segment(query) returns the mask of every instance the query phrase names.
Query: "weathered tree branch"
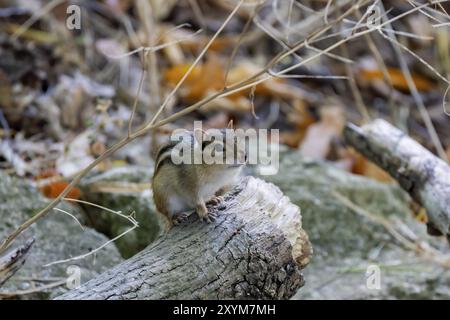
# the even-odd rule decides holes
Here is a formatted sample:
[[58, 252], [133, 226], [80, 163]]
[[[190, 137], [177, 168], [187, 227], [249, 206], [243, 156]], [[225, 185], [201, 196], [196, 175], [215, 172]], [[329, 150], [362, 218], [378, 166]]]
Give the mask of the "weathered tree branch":
[[11, 277], [16, 273], [25, 262], [29, 250], [34, 243], [34, 239], [29, 239], [26, 243], [2, 257], [0, 257], [0, 287]]
[[242, 180], [239, 186], [226, 195], [223, 203], [209, 209], [218, 211], [218, 218], [211, 224], [201, 223], [194, 214], [186, 222], [174, 227], [165, 235], [138, 254], [78, 288], [63, 295], [58, 299], [216, 299], [237, 298], [282, 299], [290, 298], [304, 283], [303, 277], [300, 271], [309, 262], [312, 252], [308, 237], [302, 228], [300, 209], [286, 198], [277, 187], [256, 178], [249, 177]]
[[408, 192], [412, 197], [426, 209], [429, 219], [428, 228], [429, 234], [450, 236], [450, 168], [447, 164], [404, 133], [383, 120], [377, 119], [371, 123], [360, 127], [350, 124], [344, 130], [345, 139], [349, 144], [389, 173], [394, 178], [398, 181], [402, 188]]

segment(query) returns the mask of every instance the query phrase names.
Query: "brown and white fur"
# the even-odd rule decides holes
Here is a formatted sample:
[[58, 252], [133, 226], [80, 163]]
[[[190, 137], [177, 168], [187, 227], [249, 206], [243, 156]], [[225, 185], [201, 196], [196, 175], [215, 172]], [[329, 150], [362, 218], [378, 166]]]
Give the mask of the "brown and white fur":
[[[220, 202], [221, 198], [220, 196], [230, 189], [236, 182], [246, 158], [245, 151], [241, 149], [237, 148], [235, 164], [207, 164], [202, 162], [201, 164], [174, 164], [171, 157], [172, 150], [177, 143], [171, 142], [161, 147], [156, 157], [154, 175], [152, 181], [153, 195], [155, 204], [158, 211], [168, 218], [170, 225], [179, 222], [188, 216], [194, 211], [196, 211], [201, 220], [210, 222], [215, 215], [207, 211], [206, 202]], [[211, 143], [220, 145], [223, 151], [230, 147], [236, 147], [225, 144], [225, 140], [219, 141], [215, 140], [211, 142], [204, 142], [202, 146], [195, 143], [190, 144], [192, 148], [204, 148]], [[192, 132], [188, 134], [195, 140], [195, 136]]]

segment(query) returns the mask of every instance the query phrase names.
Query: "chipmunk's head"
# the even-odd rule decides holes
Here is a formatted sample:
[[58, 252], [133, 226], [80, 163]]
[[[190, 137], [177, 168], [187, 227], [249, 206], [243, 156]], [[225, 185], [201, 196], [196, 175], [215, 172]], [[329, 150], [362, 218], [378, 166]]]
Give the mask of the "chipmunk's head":
[[209, 166], [214, 166], [219, 169], [228, 170], [233, 170], [240, 169], [247, 161], [247, 154], [245, 148], [245, 140], [240, 137], [233, 129], [210, 129], [200, 133], [194, 132], [195, 139], [199, 142], [198, 147], [201, 147], [203, 164]]
[[163, 146], [158, 152], [155, 170], [155, 173], [161, 165], [165, 164], [176, 165], [199, 165], [209, 172], [217, 172], [221, 171], [230, 173], [235, 172], [239, 172], [242, 167], [247, 161], [247, 156], [245, 148], [245, 139], [241, 138], [233, 129], [209, 129], [207, 130], [198, 130], [194, 131], [180, 130], [173, 133], [170, 142]]

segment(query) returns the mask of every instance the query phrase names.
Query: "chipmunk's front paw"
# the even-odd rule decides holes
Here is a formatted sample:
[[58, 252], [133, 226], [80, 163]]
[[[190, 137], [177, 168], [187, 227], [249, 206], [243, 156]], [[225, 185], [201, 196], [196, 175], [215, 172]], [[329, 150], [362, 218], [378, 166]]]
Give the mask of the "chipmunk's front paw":
[[224, 201], [224, 197], [222, 196], [214, 196], [210, 201], [209, 199], [208, 203], [216, 206], [223, 202]]
[[197, 205], [196, 211], [201, 221], [205, 221], [209, 223], [213, 222], [214, 221], [216, 217], [216, 213], [208, 211], [204, 202], [201, 203]]

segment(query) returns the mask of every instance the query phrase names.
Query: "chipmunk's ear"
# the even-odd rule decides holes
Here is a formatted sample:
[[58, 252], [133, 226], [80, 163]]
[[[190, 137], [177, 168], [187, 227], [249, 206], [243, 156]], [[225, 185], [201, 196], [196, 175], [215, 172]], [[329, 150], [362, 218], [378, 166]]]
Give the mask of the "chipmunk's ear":
[[227, 129], [234, 129], [234, 126], [233, 119], [231, 119], [228, 124], [227, 127]]

